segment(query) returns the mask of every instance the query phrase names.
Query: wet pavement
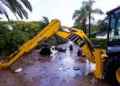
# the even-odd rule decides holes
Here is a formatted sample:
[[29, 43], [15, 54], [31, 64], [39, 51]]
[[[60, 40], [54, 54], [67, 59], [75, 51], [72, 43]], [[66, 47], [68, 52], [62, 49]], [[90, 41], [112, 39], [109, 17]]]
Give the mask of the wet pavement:
[[[72, 52], [69, 51], [68, 43], [63, 45], [59, 45], [66, 48], [66, 52], [56, 52], [56, 54], [50, 57], [51, 56], [40, 56], [39, 54], [39, 50], [34, 50], [24, 55], [17, 61], [8, 69], [6, 69], [0, 70], [0, 86], [109, 86], [107, 84], [97, 80], [92, 73], [94, 69], [95, 65], [91, 63], [84, 57], [78, 57], [77, 54], [78, 47], [76, 46], [75, 45]], [[18, 73], [13, 72], [18, 68], [22, 68], [22, 71]], [[77, 70], [74, 70], [74, 68], [77, 68]], [[92, 74], [89, 74], [90, 73]]]

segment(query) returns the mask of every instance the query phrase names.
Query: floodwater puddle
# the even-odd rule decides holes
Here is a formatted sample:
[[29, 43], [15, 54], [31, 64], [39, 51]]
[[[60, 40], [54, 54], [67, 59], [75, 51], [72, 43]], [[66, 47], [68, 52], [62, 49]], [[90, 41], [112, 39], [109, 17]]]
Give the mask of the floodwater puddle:
[[[78, 57], [76, 53], [77, 53], [77, 49], [78, 48], [74, 47], [72, 52], [69, 51], [69, 48], [67, 44], [65, 44], [67, 52], [57, 52], [52, 56], [40, 56], [39, 54], [39, 50], [34, 50], [26, 55], [22, 56], [19, 60], [12, 65], [11, 68], [15, 69], [16, 68], [20, 68], [24, 69], [20, 72], [18, 73], [13, 73], [7, 70], [0, 70], [0, 86], [37, 86], [108, 86], [107, 84], [100, 82], [98, 82], [94, 76], [92, 76], [88, 75], [89, 72], [93, 72], [94, 68], [95, 68], [95, 64], [89, 63], [89, 60], [88, 62], [87, 58]], [[77, 69], [77, 67], [79, 68], [78, 70], [74, 70], [75, 66]], [[31, 63], [33, 64], [29, 65], [27, 65]]]

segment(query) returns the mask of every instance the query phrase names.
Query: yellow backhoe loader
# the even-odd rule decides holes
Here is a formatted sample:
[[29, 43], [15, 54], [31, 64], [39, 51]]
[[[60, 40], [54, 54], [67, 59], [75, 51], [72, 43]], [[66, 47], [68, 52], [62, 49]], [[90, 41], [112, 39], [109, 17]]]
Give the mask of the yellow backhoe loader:
[[94, 73], [95, 77], [99, 79], [104, 80], [110, 84], [114, 86], [120, 86], [120, 7], [118, 7], [108, 12], [107, 13], [109, 22], [107, 38], [107, 49], [105, 50], [101, 49], [99, 45], [93, 45], [87, 37], [82, 30], [77, 30], [79, 29], [72, 28], [65, 26], [61, 26], [60, 21], [57, 19], [52, 20], [51, 23], [46, 26], [42, 31], [38, 33], [35, 37], [28, 41], [24, 44], [16, 51], [10, 55], [10, 61], [9, 61], [5, 63], [1, 62], [0, 64], [0, 68], [6, 68], [10, 66], [21, 56], [25, 53], [29, 52], [31, 50], [45, 40], [51, 36], [55, 34], [56, 34], [62, 37], [71, 41], [80, 47], [80, 48], [84, 54], [85, 54], [89, 61], [95, 64], [96, 64], [96, 68], [94, 69]]

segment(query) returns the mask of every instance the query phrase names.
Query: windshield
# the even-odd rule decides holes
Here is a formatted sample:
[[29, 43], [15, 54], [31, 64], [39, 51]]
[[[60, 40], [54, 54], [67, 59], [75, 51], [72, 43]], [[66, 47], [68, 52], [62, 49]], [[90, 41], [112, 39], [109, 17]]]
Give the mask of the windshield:
[[109, 34], [109, 41], [118, 40], [120, 40], [120, 10], [118, 10], [116, 11], [110, 15], [111, 17], [110, 25]]

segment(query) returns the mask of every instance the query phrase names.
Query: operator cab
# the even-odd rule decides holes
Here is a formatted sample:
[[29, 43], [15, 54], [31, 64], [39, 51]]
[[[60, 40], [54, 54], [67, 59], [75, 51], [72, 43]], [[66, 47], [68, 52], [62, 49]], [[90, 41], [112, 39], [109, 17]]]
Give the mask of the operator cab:
[[107, 54], [116, 54], [120, 53], [120, 6], [116, 8], [107, 12], [107, 13], [109, 20], [108, 34], [107, 39], [108, 39], [107, 42], [107, 47], [108, 45], [107, 50]]

